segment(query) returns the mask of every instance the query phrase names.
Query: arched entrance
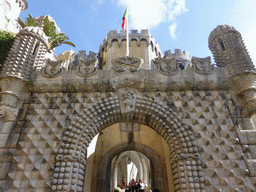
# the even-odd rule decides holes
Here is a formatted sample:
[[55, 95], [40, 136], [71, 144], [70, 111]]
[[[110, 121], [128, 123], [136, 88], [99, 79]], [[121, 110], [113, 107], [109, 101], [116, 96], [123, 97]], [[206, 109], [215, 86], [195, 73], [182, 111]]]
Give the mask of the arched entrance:
[[[130, 90], [124, 92], [125, 96], [115, 97], [110, 96], [102, 99], [84, 108], [82, 112], [77, 115], [65, 132], [62, 140], [61, 147], [56, 158], [55, 173], [53, 177], [52, 191], [83, 191], [83, 186], [86, 164], [86, 151], [89, 144], [93, 137], [102, 130], [112, 124], [120, 122], [136, 122], [150, 126], [153, 129], [164, 138], [170, 147], [170, 154], [173, 177], [175, 188], [174, 186], [175, 191], [186, 191], [190, 190], [204, 191], [204, 180], [197, 147], [193, 144], [194, 136], [191, 128], [187, 125], [183, 124], [180, 117], [167, 106], [147, 96], [140, 97]], [[129, 103], [130, 109], [124, 108]]]
[[[108, 171], [108, 167], [111, 163], [112, 159], [117, 155], [125, 151], [137, 151], [142, 153], [149, 159], [154, 171], [152, 174], [157, 177], [152, 178], [153, 180], [153, 187], [162, 191], [169, 191], [168, 187], [169, 186], [163, 184], [168, 181], [166, 181], [167, 175], [164, 174], [167, 173], [162, 170], [167, 168], [161, 164], [161, 163], [158, 157], [154, 151], [147, 146], [140, 143], [134, 143], [133, 145], [129, 145], [129, 143], [122, 143], [115, 146], [108, 151], [101, 160], [98, 173], [98, 178], [97, 187], [98, 185], [97, 191], [99, 192], [104, 191], [108, 191], [107, 188], [109, 185], [108, 181], [109, 183], [108, 176], [109, 176]], [[164, 188], [164, 186], [167, 186], [167, 188]]]

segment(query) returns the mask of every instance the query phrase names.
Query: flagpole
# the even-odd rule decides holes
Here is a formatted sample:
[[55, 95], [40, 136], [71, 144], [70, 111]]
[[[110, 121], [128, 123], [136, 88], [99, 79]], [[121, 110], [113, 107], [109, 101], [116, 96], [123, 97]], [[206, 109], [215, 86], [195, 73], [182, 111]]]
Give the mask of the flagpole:
[[128, 16], [129, 18], [128, 11], [128, 6], [126, 6], [127, 14], [127, 22], [126, 23], [127, 27], [125, 28], [127, 28], [126, 33], [127, 45], [126, 52], [126, 56], [129, 56], [129, 35], [128, 22]]

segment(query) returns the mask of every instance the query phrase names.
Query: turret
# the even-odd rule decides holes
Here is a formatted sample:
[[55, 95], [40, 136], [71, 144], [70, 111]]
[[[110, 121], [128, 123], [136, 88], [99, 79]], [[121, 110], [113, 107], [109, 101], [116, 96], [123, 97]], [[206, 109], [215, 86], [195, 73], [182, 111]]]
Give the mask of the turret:
[[176, 58], [176, 60], [177, 64], [181, 64], [185, 67], [183, 68], [191, 67], [191, 59], [189, 53], [185, 50], [184, 49], [183, 53], [181, 49], [175, 49], [173, 54], [172, 52], [171, 54], [171, 50], [168, 50], [164, 52], [164, 58], [169, 58], [167, 59]]
[[1, 73], [1, 84], [2, 89], [1, 96], [2, 100], [1, 105], [1, 109], [4, 114], [10, 109], [17, 109], [21, 107], [21, 102], [28, 93], [27, 89], [28, 82], [32, 81], [30, 79], [31, 73], [33, 69], [41, 69], [43, 65], [48, 45], [47, 38], [41, 29], [37, 27], [27, 27], [18, 33], [16, 37], [13, 45], [9, 53], [7, 60]]
[[[151, 69], [151, 61], [159, 55], [161, 55], [161, 54], [159, 46], [148, 30], [141, 30], [141, 34], [140, 32], [139, 34], [137, 30], [131, 30], [131, 33], [129, 35], [129, 42], [130, 56], [136, 56], [134, 57], [140, 58], [144, 60], [144, 64], [140, 67], [143, 69]], [[108, 70], [112, 69], [112, 60], [121, 56], [124, 56], [126, 53], [126, 32], [122, 30], [119, 34], [117, 31], [110, 31], [104, 41], [100, 46], [99, 50], [98, 55], [100, 61], [99, 65], [102, 66], [103, 71], [104, 70]]]
[[208, 41], [210, 50], [211, 50], [215, 60], [217, 67], [227, 67], [230, 81], [230, 87], [232, 91], [236, 97], [238, 104], [242, 107], [242, 116], [248, 117], [255, 113], [256, 109], [256, 88], [255, 84], [256, 80], [256, 73], [252, 62], [244, 44], [241, 35], [234, 27], [226, 25], [220, 25], [215, 28], [211, 33]]

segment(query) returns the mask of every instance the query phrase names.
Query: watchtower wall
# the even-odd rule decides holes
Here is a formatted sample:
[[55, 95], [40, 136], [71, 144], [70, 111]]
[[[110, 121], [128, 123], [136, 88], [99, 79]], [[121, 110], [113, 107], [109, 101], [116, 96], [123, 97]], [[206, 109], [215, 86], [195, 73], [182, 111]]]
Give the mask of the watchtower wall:
[[[161, 52], [158, 44], [155, 40], [154, 38], [148, 30], [141, 30], [140, 34], [137, 30], [131, 30], [131, 32], [129, 35], [129, 45], [130, 55], [133, 55], [144, 60], [144, 64], [140, 67], [143, 69], [151, 69], [151, 61], [159, 55], [161, 55]], [[115, 58], [126, 55], [126, 31], [120, 31], [120, 33], [119, 33], [115, 30], [109, 32], [107, 36], [104, 40], [102, 44], [100, 45], [98, 55], [102, 63], [102, 69], [104, 70], [108, 70], [112, 69], [112, 65], [111, 61]]]

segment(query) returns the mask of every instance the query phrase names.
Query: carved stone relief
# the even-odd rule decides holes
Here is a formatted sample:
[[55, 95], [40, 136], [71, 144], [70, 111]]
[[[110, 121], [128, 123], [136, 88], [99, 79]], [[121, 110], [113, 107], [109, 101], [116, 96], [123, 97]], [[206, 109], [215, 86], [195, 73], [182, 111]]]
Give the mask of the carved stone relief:
[[81, 58], [78, 61], [78, 65], [76, 69], [76, 71], [77, 75], [78, 75], [82, 77], [88, 77], [92, 76], [97, 73], [98, 67], [98, 59], [86, 60], [85, 60]]
[[123, 90], [119, 90], [120, 101], [121, 111], [122, 113], [126, 113], [131, 112], [135, 110], [136, 97], [137, 97], [135, 93], [128, 87], [127, 88]]
[[128, 132], [126, 133], [132, 132], [136, 132], [140, 131], [141, 127], [142, 126], [138, 123], [126, 122], [122, 123], [119, 123], [119, 130], [122, 132]]
[[49, 59], [47, 59], [46, 62], [46, 66], [44, 67], [42, 71], [42, 75], [49, 78], [54, 78], [62, 74], [64, 69], [63, 69], [62, 65], [65, 60], [52, 61]]
[[200, 74], [207, 75], [212, 74], [215, 70], [214, 66], [211, 63], [211, 57], [209, 56], [204, 58], [192, 57], [192, 67], [194, 70], [196, 72]]
[[132, 72], [138, 71], [143, 63], [144, 62], [143, 59], [138, 58], [134, 56], [123, 56], [116, 58], [112, 60], [113, 67], [115, 71], [119, 72], [123, 72], [127, 70], [128, 69]]
[[175, 57], [169, 59], [167, 58], [157, 57], [156, 59], [152, 61], [155, 65], [158, 71], [164, 75], [173, 75], [177, 74], [180, 70], [177, 64], [176, 59], [177, 58], [173, 58]]

